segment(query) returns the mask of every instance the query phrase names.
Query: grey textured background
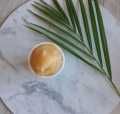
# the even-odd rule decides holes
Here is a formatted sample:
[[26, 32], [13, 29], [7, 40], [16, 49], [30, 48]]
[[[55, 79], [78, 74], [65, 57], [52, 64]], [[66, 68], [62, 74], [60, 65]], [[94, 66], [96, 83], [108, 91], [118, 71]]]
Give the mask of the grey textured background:
[[[9, 14], [19, 6], [25, 2], [29, 0], [0, 0], [0, 25], [2, 24]], [[108, 8], [111, 13], [119, 20], [120, 20], [120, 0], [100, 0], [100, 1], [104, 7]], [[8, 111], [2, 103], [0, 100], [0, 114], [9, 114], [9, 113]], [[110, 114], [120, 114], [120, 103], [117, 108], [116, 106], [116, 109]]]

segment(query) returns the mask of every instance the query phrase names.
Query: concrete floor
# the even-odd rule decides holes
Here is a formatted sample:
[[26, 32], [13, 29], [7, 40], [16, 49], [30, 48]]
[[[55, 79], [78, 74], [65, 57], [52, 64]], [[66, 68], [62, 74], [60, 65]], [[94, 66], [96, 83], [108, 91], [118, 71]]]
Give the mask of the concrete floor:
[[[1, 24], [3, 23], [5, 18], [17, 7], [24, 3], [25, 2], [29, 0], [0, 0], [0, 24]], [[101, 2], [104, 6], [104, 7], [108, 8], [117, 19], [120, 20], [120, 12], [119, 14], [120, 10], [120, 0], [100, 0]], [[2, 103], [0, 100], [0, 114], [10, 114], [9, 112]], [[117, 108], [116, 106], [116, 109], [110, 114], [120, 114], [120, 103]]]

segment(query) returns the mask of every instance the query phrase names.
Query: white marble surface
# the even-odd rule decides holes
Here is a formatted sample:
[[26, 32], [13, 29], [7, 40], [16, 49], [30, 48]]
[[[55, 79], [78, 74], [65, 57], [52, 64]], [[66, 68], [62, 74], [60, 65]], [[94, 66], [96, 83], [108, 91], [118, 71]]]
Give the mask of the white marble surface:
[[[47, 39], [34, 32], [30, 31], [24, 27], [23, 17], [28, 19], [33, 20], [26, 10], [31, 6], [29, 2], [22, 7], [15, 11], [7, 20], [2, 27], [0, 31], [0, 77], [1, 75], [0, 82], [0, 89], [1, 89], [0, 93], [7, 106], [16, 114], [75, 114], [109, 114], [115, 106], [119, 103], [119, 99], [115, 92], [111, 88], [104, 78], [99, 72], [95, 71], [91, 68], [67, 52], [65, 51], [66, 62], [65, 67], [63, 71], [58, 77], [49, 79], [41, 79], [31, 74], [31, 73], [28, 69], [26, 62], [26, 59], [29, 51], [34, 44], [47, 40]], [[119, 76], [120, 72], [120, 62], [119, 60], [120, 56], [119, 52], [120, 46], [120, 41], [119, 37], [120, 33], [120, 29], [119, 25], [109, 13], [104, 8], [103, 12], [108, 39], [109, 45], [112, 64], [113, 73], [113, 77]], [[116, 79], [116, 83], [120, 88], [120, 85]]]

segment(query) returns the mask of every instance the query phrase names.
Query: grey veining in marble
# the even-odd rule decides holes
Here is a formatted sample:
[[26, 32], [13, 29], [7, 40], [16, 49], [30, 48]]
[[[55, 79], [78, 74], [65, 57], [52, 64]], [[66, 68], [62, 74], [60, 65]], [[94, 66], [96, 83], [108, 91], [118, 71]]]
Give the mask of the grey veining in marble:
[[[90, 105], [92, 102], [89, 104], [88, 102], [88, 106], [86, 105], [88, 107], [84, 107], [84, 100], [79, 96], [75, 97], [76, 93], [77, 95], [77, 90], [74, 90], [75, 93], [70, 93], [72, 94], [66, 97], [65, 95], [68, 95], [66, 92], [63, 96], [63, 93], [59, 91], [54, 89], [44, 82], [34, 80], [36, 81], [32, 81], [26, 82], [19, 87], [17, 86], [7, 90], [7, 94], [6, 95], [4, 91], [2, 97], [4, 101], [7, 105], [8, 105], [12, 112], [13, 112], [16, 114], [22, 114], [20, 113], [27, 114], [51, 114], [55, 113], [60, 114], [93, 114], [100, 109], [103, 114], [103, 110], [101, 110], [101, 107], [96, 107], [98, 106], [94, 107], [99, 109], [94, 109], [94, 112], [90, 111]], [[98, 101], [95, 103], [99, 104], [101, 101], [101, 104], [104, 104], [104, 107], [105, 109], [106, 105], [109, 105], [105, 103], [113, 103], [109, 101], [107, 101], [107, 98], [103, 95], [101, 94], [99, 97], [99, 103]], [[85, 87], [83, 88], [88, 90], [88, 92], [92, 92], [90, 87]], [[93, 92], [94, 98], [96, 96]], [[97, 113], [99, 114], [99, 112]]]
[[[31, 8], [31, 1], [14, 12], [6, 21], [0, 30], [0, 95], [2, 99], [9, 109], [16, 114], [109, 114], [112, 110], [119, 102], [120, 100], [109, 84], [101, 74], [82, 62], [72, 55], [64, 50], [66, 60], [65, 67], [61, 74], [54, 78], [46, 79], [42, 79], [32, 74], [29, 70], [26, 62], [27, 56], [29, 52], [33, 45], [40, 42], [47, 41], [48, 39], [36, 33], [31, 31], [24, 27], [24, 23], [23, 18], [33, 21], [37, 22], [37, 20], [30, 15], [27, 11], [28, 8]], [[103, 18], [104, 16], [105, 25], [107, 33], [111, 60], [112, 64], [113, 76], [114, 77], [120, 74], [120, 62], [119, 60], [120, 56], [119, 52], [120, 48], [120, 38], [119, 40], [120, 32], [120, 26], [109, 13], [109, 12], [102, 8]], [[116, 84], [120, 87], [120, 85], [116, 80]]]

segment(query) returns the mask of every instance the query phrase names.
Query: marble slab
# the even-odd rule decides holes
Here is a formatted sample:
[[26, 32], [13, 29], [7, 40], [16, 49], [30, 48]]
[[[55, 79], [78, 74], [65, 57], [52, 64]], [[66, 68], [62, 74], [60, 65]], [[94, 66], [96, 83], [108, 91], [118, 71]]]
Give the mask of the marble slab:
[[[27, 11], [28, 8], [31, 8], [31, 2], [27, 3], [13, 13], [5, 22], [0, 30], [0, 95], [3, 101], [14, 114], [109, 114], [119, 102], [120, 100], [114, 91], [109, 84], [101, 74], [82, 62], [72, 55], [64, 50], [66, 62], [65, 63], [65, 67], [61, 74], [54, 78], [46, 79], [42, 79], [32, 74], [29, 70], [26, 62], [27, 56], [30, 50], [34, 44], [45, 41], [48, 41], [48, 39], [40, 35], [25, 28], [23, 18], [33, 21], [38, 21], [30, 15]], [[102, 8], [103, 17], [104, 17], [106, 31], [107, 33], [110, 52], [111, 61], [112, 63], [113, 77], [119, 76], [120, 72], [120, 60], [119, 62], [120, 55], [119, 51], [120, 47], [120, 26], [111, 15], [107, 10]], [[116, 80], [116, 83], [120, 89], [120, 85]]]

